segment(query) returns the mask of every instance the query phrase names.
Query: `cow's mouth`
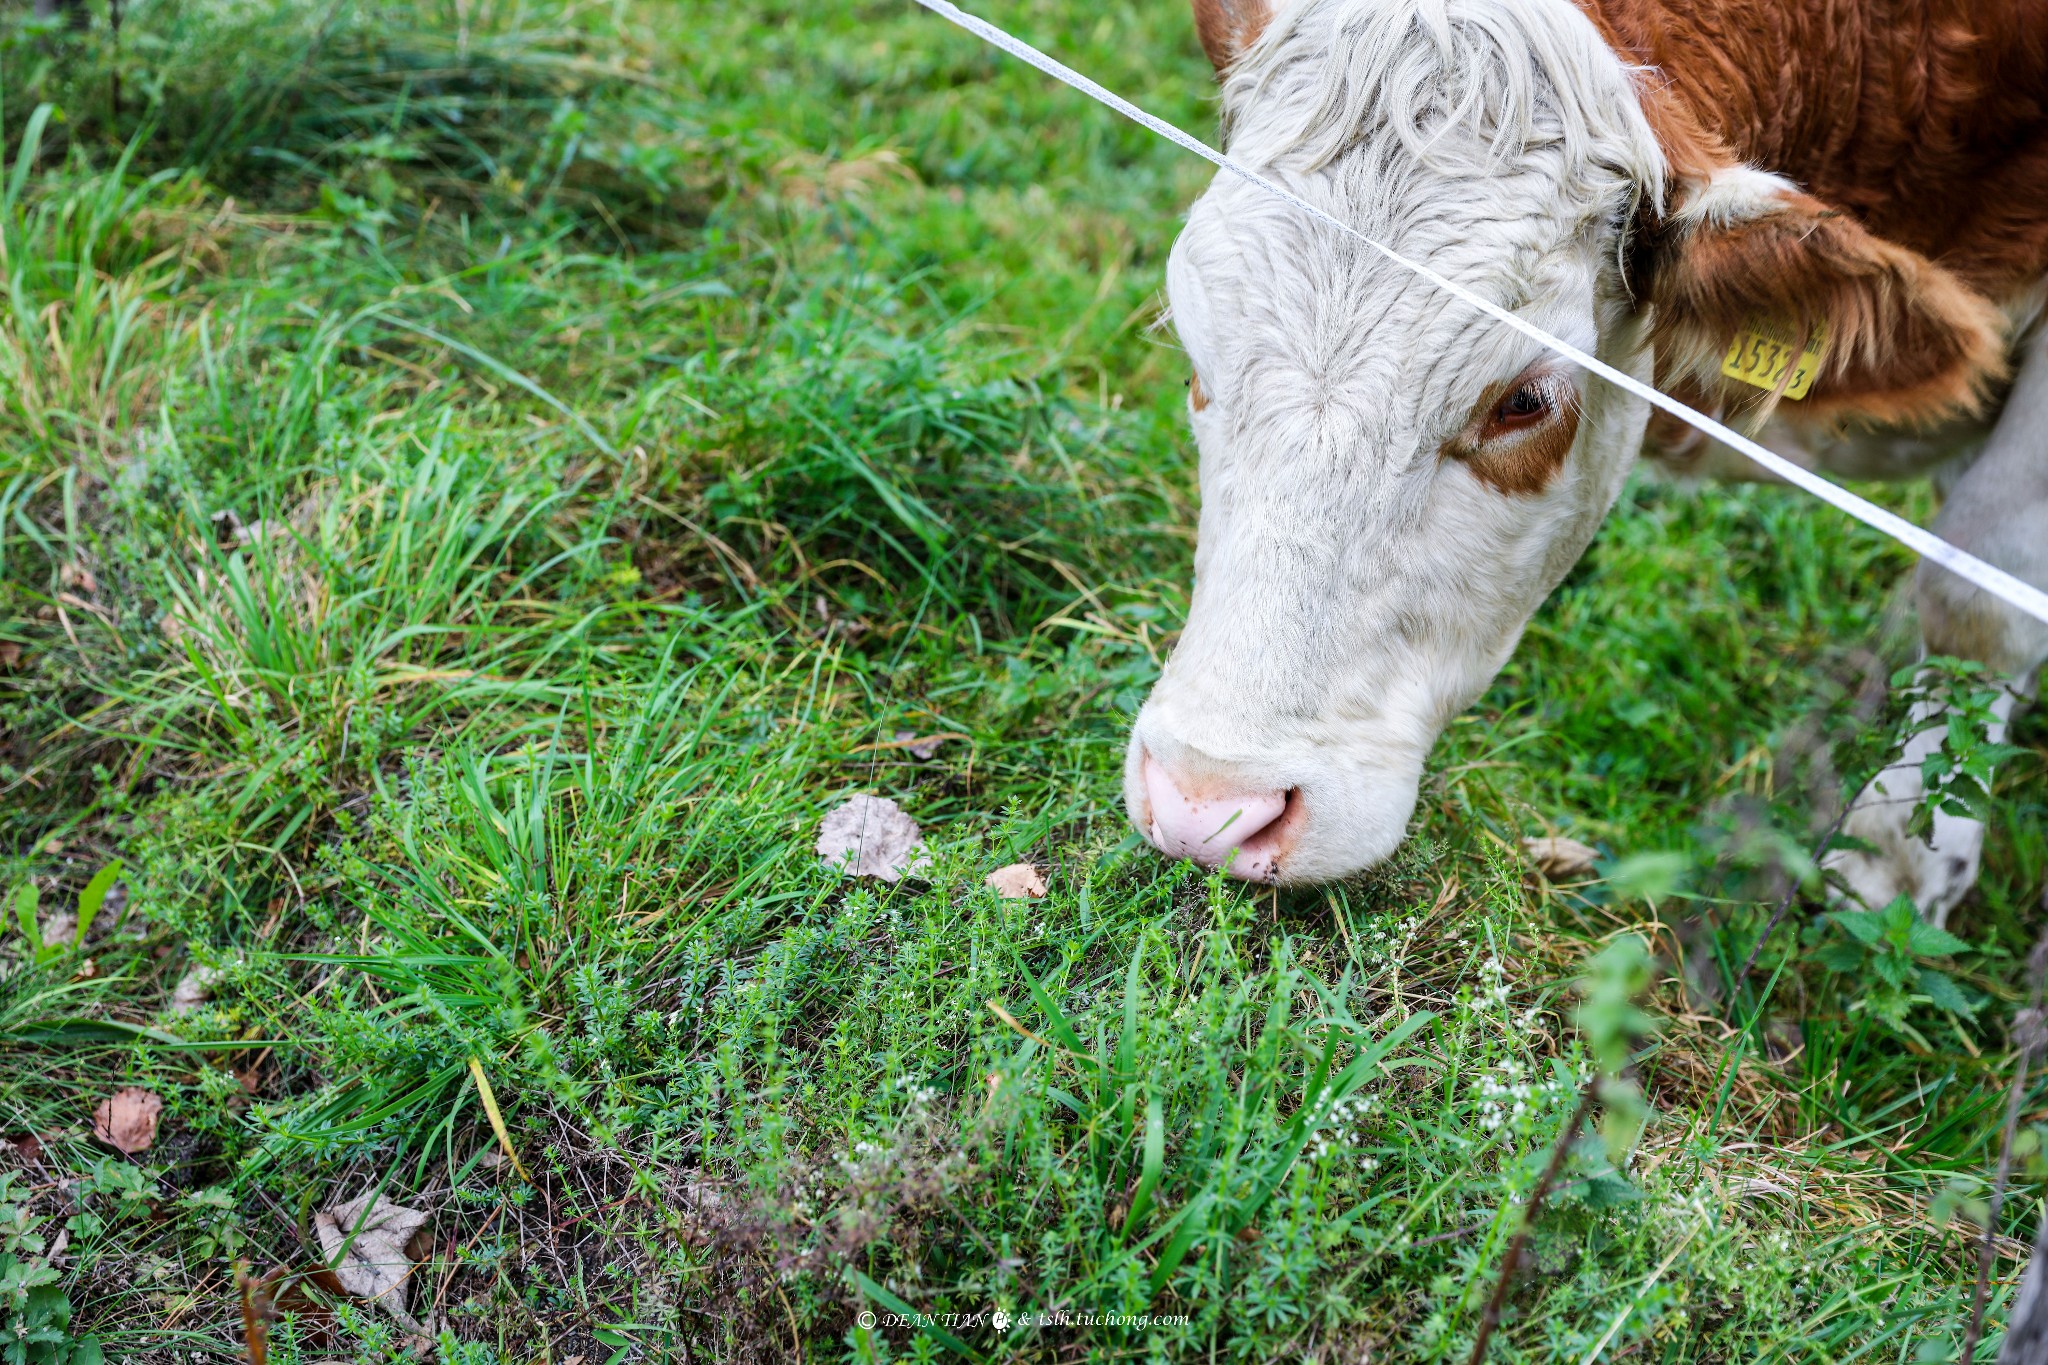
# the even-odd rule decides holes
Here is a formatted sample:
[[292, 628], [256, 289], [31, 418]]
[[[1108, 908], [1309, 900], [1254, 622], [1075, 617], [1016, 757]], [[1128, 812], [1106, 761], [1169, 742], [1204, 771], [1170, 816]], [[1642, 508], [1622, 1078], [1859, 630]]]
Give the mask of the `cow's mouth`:
[[1307, 807], [1300, 787], [1293, 787], [1284, 793], [1282, 812], [1277, 818], [1239, 844], [1235, 855], [1224, 864], [1226, 874], [1245, 881], [1263, 884], [1278, 884], [1285, 881], [1283, 860], [1292, 849], [1306, 821]]
[[1170, 856], [1187, 858], [1206, 868], [1219, 868], [1240, 880], [1267, 883], [1279, 881], [1281, 860], [1296, 841], [1306, 820], [1306, 804], [1299, 786], [1280, 791], [1235, 791], [1212, 781], [1198, 784], [1174, 773], [1147, 751], [1138, 760], [1144, 803], [1141, 826], [1154, 846]]

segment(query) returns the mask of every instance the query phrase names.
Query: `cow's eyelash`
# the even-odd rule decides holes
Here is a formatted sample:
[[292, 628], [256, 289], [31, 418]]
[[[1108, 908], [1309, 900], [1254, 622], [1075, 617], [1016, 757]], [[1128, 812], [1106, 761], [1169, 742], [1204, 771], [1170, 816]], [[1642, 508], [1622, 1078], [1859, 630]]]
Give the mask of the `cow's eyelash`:
[[1512, 379], [1491, 389], [1475, 408], [1478, 424], [1482, 426], [1493, 418], [1508, 401], [1524, 388], [1533, 388], [1540, 392], [1552, 416], [1576, 416], [1580, 414], [1582, 397], [1579, 387], [1568, 373], [1561, 370], [1536, 368], [1542, 362], [1535, 362]]

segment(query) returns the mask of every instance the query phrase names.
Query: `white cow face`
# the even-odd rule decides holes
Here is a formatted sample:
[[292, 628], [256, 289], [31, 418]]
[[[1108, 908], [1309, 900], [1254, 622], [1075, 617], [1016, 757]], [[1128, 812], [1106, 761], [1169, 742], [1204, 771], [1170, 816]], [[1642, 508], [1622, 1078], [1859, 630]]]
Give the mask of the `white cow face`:
[[[1124, 776], [1129, 816], [1156, 846], [1253, 880], [1295, 883], [1339, 877], [1384, 859], [1403, 838], [1433, 740], [1500, 670], [1536, 607], [1581, 553], [1613, 499], [1641, 438], [1648, 409], [1266, 193], [1223, 172], [1194, 206], [1166, 271], [1172, 316], [1192, 366], [1189, 414], [1200, 456], [1201, 511], [1191, 614], [1165, 673], [1136, 719]], [[1569, 0], [1298, 0], [1232, 65], [1224, 88], [1229, 151], [1335, 215], [1619, 368], [1649, 378], [1646, 331], [1622, 277], [1623, 230], [1662, 165], [1624, 69]]]

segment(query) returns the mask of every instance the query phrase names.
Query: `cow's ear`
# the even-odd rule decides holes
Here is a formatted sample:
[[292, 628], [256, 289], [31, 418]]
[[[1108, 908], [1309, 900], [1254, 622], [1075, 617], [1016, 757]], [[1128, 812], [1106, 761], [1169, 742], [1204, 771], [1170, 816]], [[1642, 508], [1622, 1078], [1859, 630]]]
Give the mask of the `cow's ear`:
[[2005, 371], [2005, 324], [1999, 309], [1955, 275], [1920, 254], [1874, 236], [1851, 217], [1800, 191], [1782, 178], [1738, 165], [1689, 174], [1674, 165], [1673, 211], [1649, 228], [1638, 257], [1647, 268], [1637, 286], [1650, 300], [1660, 382], [1698, 386], [1739, 406], [1745, 398], [1767, 404], [1807, 386], [1804, 382], [1759, 386], [1725, 375], [1724, 364], [1747, 371], [1751, 380], [1775, 380], [1770, 339], [1797, 355], [1801, 338], [1817, 338], [1820, 361], [1795, 411], [1801, 416], [1921, 423], [1976, 409]]
[[1219, 77], [1256, 40], [1272, 17], [1271, 0], [1193, 0], [1194, 22], [1201, 43]]

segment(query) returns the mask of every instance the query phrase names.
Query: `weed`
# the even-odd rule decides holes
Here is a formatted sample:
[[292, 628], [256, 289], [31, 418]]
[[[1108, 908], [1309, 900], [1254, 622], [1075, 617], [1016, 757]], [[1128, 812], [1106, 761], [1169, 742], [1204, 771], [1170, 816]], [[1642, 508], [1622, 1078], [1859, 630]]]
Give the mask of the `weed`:
[[1941, 743], [1928, 752], [1920, 766], [1923, 788], [1912, 813], [1908, 830], [1918, 838], [1928, 839], [1937, 813], [1980, 820], [1990, 814], [1993, 772], [1997, 763], [2024, 755], [2018, 747], [1993, 741], [1988, 737], [2000, 723], [1994, 709], [2003, 690], [1986, 678], [1983, 664], [1935, 656], [1916, 667], [1898, 670], [1891, 683], [1910, 704], [1909, 714], [1916, 718], [1942, 717]]
[[97, 1338], [76, 1336], [69, 1330], [73, 1312], [69, 1298], [60, 1287], [61, 1275], [50, 1263], [50, 1240], [40, 1230], [48, 1219], [30, 1213], [25, 1196], [14, 1189], [16, 1178], [12, 1173], [0, 1173], [0, 1315], [0, 1333], [5, 1333], [5, 1345], [0, 1354], [10, 1365], [97, 1365], [103, 1355]]

